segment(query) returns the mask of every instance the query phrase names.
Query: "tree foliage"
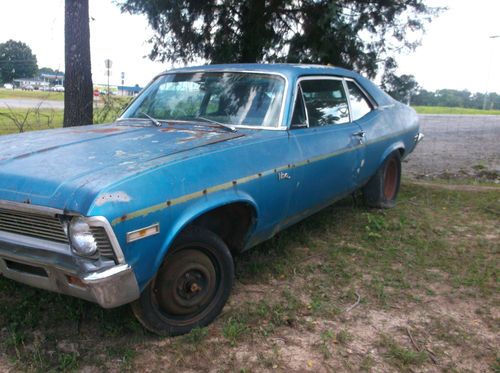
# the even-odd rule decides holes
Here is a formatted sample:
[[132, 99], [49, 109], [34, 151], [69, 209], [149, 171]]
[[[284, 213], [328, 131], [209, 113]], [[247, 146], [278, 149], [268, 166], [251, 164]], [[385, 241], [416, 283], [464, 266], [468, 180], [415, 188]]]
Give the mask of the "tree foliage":
[[247, 62], [295, 62], [329, 64], [355, 69], [373, 77], [382, 61], [397, 52], [414, 49], [417, 45], [426, 22], [440, 10], [427, 6], [424, 0], [258, 0], [114, 0], [124, 12], [141, 13], [146, 15], [155, 34], [150, 40], [152, 47], [150, 58], [165, 61], [186, 63], [202, 59], [212, 63]]
[[38, 69], [38, 74], [43, 74], [60, 75], [64, 75], [64, 73], [57, 69], [55, 69], [48, 67], [42, 67]]
[[428, 91], [422, 88], [418, 93], [413, 96], [411, 100], [412, 105], [421, 106], [433, 106], [456, 107], [479, 109], [491, 109], [500, 110], [500, 93], [491, 93], [487, 94], [481, 93], [473, 93], [467, 90], [441, 89], [434, 91]]
[[65, 76], [64, 85], [65, 89], [64, 104], [64, 127], [92, 124], [93, 118], [93, 88], [91, 72], [90, 45], [89, 13], [88, 0], [65, 0]]
[[6, 42], [0, 44], [0, 82], [5, 83], [17, 78], [31, 78], [36, 74], [38, 69], [36, 56], [32, 52], [31, 48], [26, 44], [19, 41], [9, 40]]
[[418, 93], [419, 87], [418, 83], [413, 75], [406, 75], [404, 74], [399, 76], [393, 73], [389, 73], [384, 75], [382, 82], [382, 88], [390, 95], [395, 99], [401, 102], [407, 103], [409, 104], [413, 95]]

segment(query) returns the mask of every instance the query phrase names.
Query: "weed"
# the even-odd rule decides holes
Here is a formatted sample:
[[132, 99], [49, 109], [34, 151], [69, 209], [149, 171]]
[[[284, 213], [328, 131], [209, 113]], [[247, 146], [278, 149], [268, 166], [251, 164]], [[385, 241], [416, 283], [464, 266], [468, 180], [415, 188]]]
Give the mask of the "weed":
[[208, 329], [206, 328], [201, 328], [198, 327], [193, 329], [192, 328], [191, 332], [186, 335], [182, 337], [183, 341], [183, 342], [192, 344], [193, 345], [198, 345], [202, 343], [206, 338], [208, 335]]
[[351, 342], [353, 338], [351, 334], [345, 329], [341, 329], [341, 330], [337, 332], [336, 337], [337, 342], [342, 345], [346, 345], [350, 342]]
[[78, 359], [78, 357], [76, 353], [63, 353], [59, 355], [58, 362], [58, 370], [63, 371], [72, 371], [78, 368], [79, 364]]
[[228, 340], [231, 346], [236, 345], [236, 342], [242, 338], [246, 334], [250, 331], [247, 325], [234, 318], [229, 318], [224, 325], [222, 331], [223, 336]]
[[379, 345], [385, 349], [385, 356], [391, 361], [399, 368], [407, 368], [411, 366], [420, 366], [427, 360], [427, 356], [425, 352], [417, 351], [406, 348], [400, 345], [393, 339], [387, 336], [383, 335], [380, 341]]

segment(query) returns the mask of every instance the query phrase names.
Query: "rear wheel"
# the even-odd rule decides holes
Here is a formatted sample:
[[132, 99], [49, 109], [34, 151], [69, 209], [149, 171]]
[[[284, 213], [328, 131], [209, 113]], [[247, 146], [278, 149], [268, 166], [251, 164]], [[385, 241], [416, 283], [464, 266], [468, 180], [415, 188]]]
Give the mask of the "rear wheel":
[[389, 155], [379, 168], [376, 173], [365, 186], [363, 189], [363, 193], [365, 204], [371, 207], [384, 208], [391, 208], [395, 206], [397, 197], [399, 191], [401, 178], [401, 157], [399, 151], [395, 151]]
[[155, 277], [145, 289], [138, 300], [132, 304], [132, 308], [137, 318], [148, 330], [161, 335], [178, 335], [188, 333], [192, 328], [206, 326], [220, 313], [230, 294], [234, 277], [234, 270], [233, 259], [227, 246], [217, 235], [210, 231], [199, 227], [190, 227], [179, 236], [171, 248]]

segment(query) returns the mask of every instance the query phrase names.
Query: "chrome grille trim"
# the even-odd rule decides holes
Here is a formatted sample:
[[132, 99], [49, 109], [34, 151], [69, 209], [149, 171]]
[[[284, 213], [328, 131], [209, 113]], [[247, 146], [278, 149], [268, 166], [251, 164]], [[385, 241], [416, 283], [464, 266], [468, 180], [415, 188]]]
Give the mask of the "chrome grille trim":
[[[53, 245], [70, 245], [70, 243], [63, 225], [59, 217], [72, 217], [81, 215], [74, 212], [66, 212], [62, 210], [48, 207], [10, 201], [0, 200], [0, 216], [4, 216], [4, 220], [0, 220], [0, 238], [3, 230], [4, 235], [16, 234], [21, 237], [24, 236], [41, 239], [47, 242], [53, 242]], [[112, 228], [108, 220], [102, 216], [93, 216], [91, 217], [84, 217], [89, 225], [92, 229], [97, 228], [99, 253], [104, 257], [114, 260], [118, 264], [126, 264], [123, 252]], [[30, 228], [22, 226], [29, 223]]]
[[[121, 248], [114, 232], [109, 222], [105, 217], [99, 216], [87, 217], [86, 220], [93, 231], [97, 227], [101, 228], [104, 233], [99, 233], [100, 240], [98, 242], [99, 252], [102, 244], [103, 249], [105, 253], [112, 251], [114, 260], [118, 264], [125, 264], [125, 259]], [[109, 244], [109, 249], [104, 247]], [[107, 237], [107, 240], [104, 240], [103, 237]]]
[[109, 259], [116, 261], [116, 257], [111, 243], [107, 234], [103, 227], [92, 227], [91, 225], [91, 230], [95, 240], [97, 244], [99, 254], [103, 257]]
[[6, 232], [15, 233], [32, 237], [68, 244], [69, 242], [60, 219], [57, 215], [45, 215], [37, 213], [28, 213], [24, 211], [17, 211], [0, 207], [0, 230]]

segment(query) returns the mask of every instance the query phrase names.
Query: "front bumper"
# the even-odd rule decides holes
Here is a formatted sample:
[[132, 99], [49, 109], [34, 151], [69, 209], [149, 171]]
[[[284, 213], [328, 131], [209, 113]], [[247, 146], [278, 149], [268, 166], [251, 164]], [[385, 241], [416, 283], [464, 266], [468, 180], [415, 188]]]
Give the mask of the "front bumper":
[[139, 288], [132, 268], [126, 264], [116, 264], [111, 261], [94, 261], [78, 257], [72, 254], [68, 245], [53, 242], [6, 232], [0, 231], [0, 274], [10, 279], [35, 287], [68, 295], [94, 302], [105, 308], [113, 308], [136, 300], [140, 294]]

